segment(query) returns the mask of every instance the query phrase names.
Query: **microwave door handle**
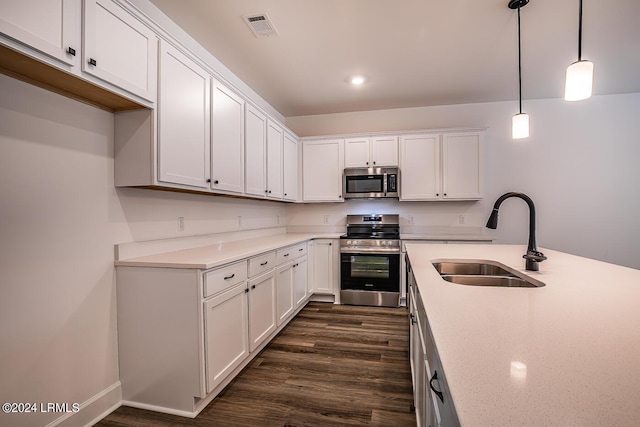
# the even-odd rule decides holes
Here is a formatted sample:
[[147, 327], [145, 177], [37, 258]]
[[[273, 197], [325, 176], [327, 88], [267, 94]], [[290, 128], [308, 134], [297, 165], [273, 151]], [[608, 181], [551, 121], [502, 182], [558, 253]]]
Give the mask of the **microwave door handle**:
[[387, 180], [387, 173], [384, 173], [383, 176], [383, 189], [384, 195], [386, 198], [387, 194], [388, 187]]

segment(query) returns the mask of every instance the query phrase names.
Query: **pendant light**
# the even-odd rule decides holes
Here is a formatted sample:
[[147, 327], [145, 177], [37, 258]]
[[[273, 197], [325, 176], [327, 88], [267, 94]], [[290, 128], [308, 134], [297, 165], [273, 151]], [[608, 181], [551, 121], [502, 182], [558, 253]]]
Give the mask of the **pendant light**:
[[520, 9], [528, 4], [529, 0], [510, 0], [508, 6], [511, 9], [518, 9], [518, 65], [519, 87], [519, 113], [513, 116], [512, 121], [512, 139], [521, 139], [529, 137], [529, 118], [528, 114], [522, 113], [522, 78], [521, 55], [520, 18]]
[[582, 0], [579, 0], [579, 21], [578, 44], [578, 60], [570, 65], [566, 70], [565, 93], [565, 100], [572, 101], [584, 100], [590, 97], [592, 93], [593, 71], [593, 63], [582, 59]]

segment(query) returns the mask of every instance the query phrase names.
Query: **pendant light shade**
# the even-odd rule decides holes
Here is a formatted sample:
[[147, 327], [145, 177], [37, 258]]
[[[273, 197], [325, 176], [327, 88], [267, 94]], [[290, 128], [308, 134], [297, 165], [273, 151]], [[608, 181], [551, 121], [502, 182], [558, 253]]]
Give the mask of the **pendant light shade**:
[[590, 97], [592, 93], [593, 73], [593, 63], [582, 59], [582, 0], [579, 0], [579, 23], [578, 46], [578, 60], [570, 65], [566, 70], [565, 91], [565, 100], [572, 101], [584, 100]]
[[518, 13], [518, 68], [519, 90], [519, 113], [513, 116], [512, 121], [512, 139], [521, 139], [529, 137], [529, 115], [522, 112], [522, 77], [521, 54], [520, 19], [520, 8], [528, 4], [529, 0], [510, 0], [508, 6], [511, 9], [517, 9]]
[[512, 139], [521, 139], [529, 137], [529, 115], [525, 113], [520, 113], [512, 116]]

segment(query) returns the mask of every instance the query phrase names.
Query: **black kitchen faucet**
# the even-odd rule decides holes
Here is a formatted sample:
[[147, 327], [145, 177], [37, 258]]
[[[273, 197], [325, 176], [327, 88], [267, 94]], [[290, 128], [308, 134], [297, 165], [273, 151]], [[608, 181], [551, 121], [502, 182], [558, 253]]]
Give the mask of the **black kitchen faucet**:
[[534, 203], [530, 197], [523, 193], [513, 192], [508, 192], [499, 197], [495, 203], [491, 214], [487, 222], [486, 227], [492, 229], [496, 229], [497, 228], [499, 208], [503, 201], [512, 197], [517, 197], [523, 199], [527, 204], [529, 208], [529, 235], [527, 253], [523, 257], [526, 261], [526, 270], [533, 271], [539, 271], [539, 263], [547, 259], [545, 255], [537, 250], [536, 238], [535, 209]]

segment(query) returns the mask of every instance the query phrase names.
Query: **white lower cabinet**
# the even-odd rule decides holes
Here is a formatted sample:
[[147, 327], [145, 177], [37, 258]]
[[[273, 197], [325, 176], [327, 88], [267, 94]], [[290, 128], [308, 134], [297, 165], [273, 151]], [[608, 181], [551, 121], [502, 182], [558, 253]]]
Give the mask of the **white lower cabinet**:
[[294, 297], [295, 307], [298, 308], [306, 302], [308, 295], [307, 289], [308, 283], [308, 264], [307, 257], [306, 255], [295, 262], [293, 267], [294, 271], [293, 273], [294, 287]]
[[217, 296], [210, 298], [204, 302], [205, 342], [207, 393], [211, 392], [218, 385], [237, 367], [248, 357], [249, 353], [248, 327], [249, 323], [248, 310], [247, 283], [243, 282]]
[[295, 307], [294, 294], [294, 273], [293, 262], [289, 262], [277, 268], [277, 326], [281, 325], [293, 312]]
[[410, 262], [407, 262], [407, 274], [410, 315], [410, 361], [414, 392], [414, 402], [417, 425], [421, 427], [455, 427], [460, 425], [453, 404], [444, 373], [430, 329], [426, 313], [416, 281], [411, 271]]
[[125, 405], [150, 408], [157, 411], [192, 417], [198, 414], [249, 362], [304, 305], [309, 295], [307, 291], [307, 261], [309, 242], [303, 242], [260, 254], [207, 270], [183, 268], [143, 267], [116, 267], [119, 361], [122, 398]]
[[265, 273], [249, 280], [248, 284], [249, 288], [248, 296], [249, 316], [249, 343], [250, 351], [253, 351], [260, 346], [271, 333], [275, 331], [277, 327], [276, 312], [276, 279], [275, 270], [273, 269]]
[[337, 240], [329, 239], [315, 239], [313, 242], [313, 270], [311, 288], [311, 292], [317, 294], [335, 294], [335, 286], [339, 272], [339, 264], [336, 258], [339, 254], [339, 245]]

